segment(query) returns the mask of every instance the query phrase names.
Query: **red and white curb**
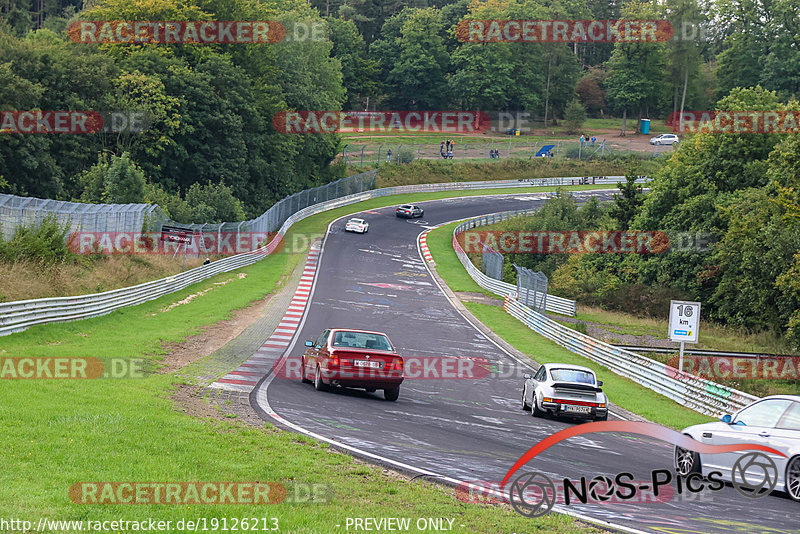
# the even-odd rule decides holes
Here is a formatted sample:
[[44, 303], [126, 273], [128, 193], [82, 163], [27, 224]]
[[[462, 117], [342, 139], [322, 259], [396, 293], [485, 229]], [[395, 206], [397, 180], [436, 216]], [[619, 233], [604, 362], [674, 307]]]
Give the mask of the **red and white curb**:
[[420, 250], [425, 261], [435, 264], [434, 260], [430, 251], [427, 244], [427, 235], [430, 230], [427, 230], [421, 234], [419, 238], [419, 244]]
[[290, 304], [279, 324], [268, 340], [244, 363], [209, 386], [213, 388], [235, 391], [250, 392], [262, 377], [267, 374], [274, 364], [281, 357], [288, 347], [297, 330], [308, 304], [310, 293], [318, 265], [320, 250], [319, 243], [311, 246], [300, 281]]

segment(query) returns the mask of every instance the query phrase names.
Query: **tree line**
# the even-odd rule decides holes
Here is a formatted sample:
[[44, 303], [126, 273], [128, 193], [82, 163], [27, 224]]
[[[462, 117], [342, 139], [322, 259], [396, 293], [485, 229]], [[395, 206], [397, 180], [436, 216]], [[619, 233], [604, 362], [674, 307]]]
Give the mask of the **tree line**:
[[[136, 2], [132, 0], [100, 0], [83, 3], [76, 0], [0, 0], [0, 103], [4, 110], [44, 109], [130, 110], [147, 112], [152, 124], [143, 134], [43, 135], [0, 135], [0, 191], [49, 198], [107, 202], [146, 201], [170, 204], [175, 217], [187, 220], [220, 219], [223, 215], [185, 202], [191, 188], [207, 207], [226, 197], [222, 210], [255, 217], [285, 195], [344, 176], [344, 168], [331, 164], [343, 144], [337, 135], [292, 136], [275, 133], [270, 119], [282, 110], [398, 109], [526, 110], [546, 122], [581, 115], [582, 109], [590, 116], [663, 118], [677, 109], [708, 109], [735, 88], [760, 85], [785, 102], [800, 85], [800, 50], [794, 44], [800, 9], [794, 0], [670, 0], [663, 2], [600, 0], [404, 0], [208, 0]], [[325, 24], [326, 40], [261, 45], [91, 45], [69, 42], [65, 28], [74, 20], [280, 20], [287, 26], [300, 21]], [[688, 30], [694, 39], [652, 43], [545, 44], [460, 42], [454, 30], [460, 21], [480, 19], [620, 19], [668, 19], [681, 37]], [[116, 187], [106, 170], [125, 154], [133, 176], [144, 175], [145, 187]]]

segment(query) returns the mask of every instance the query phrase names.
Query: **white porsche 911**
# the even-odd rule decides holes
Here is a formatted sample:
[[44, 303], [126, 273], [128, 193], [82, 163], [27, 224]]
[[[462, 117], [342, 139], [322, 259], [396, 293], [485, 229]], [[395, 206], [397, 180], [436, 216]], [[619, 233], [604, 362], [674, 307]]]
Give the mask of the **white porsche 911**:
[[602, 381], [597, 380], [595, 374], [591, 369], [574, 365], [552, 363], [542, 365], [535, 375], [525, 374], [525, 381], [522, 394], [522, 410], [530, 409], [533, 416], [541, 417], [551, 415], [605, 421], [608, 415], [608, 399], [601, 389]]
[[367, 232], [369, 228], [369, 224], [363, 219], [356, 218], [352, 218], [346, 223], [345, 227], [345, 231], [351, 232], [362, 233], [362, 234]]

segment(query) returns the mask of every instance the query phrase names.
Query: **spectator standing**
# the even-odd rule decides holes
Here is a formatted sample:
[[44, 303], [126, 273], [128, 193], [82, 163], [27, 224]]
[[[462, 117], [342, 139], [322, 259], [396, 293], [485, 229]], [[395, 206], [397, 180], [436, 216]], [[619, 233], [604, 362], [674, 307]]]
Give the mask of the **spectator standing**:
[[386, 162], [389, 163], [391, 162], [392, 154], [392, 150], [390, 149], [388, 149], [387, 154]]

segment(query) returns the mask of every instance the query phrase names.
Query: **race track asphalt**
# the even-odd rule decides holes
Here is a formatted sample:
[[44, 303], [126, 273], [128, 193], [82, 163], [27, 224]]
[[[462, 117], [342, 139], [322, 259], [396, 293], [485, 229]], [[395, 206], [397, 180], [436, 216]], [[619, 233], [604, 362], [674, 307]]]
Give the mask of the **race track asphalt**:
[[[543, 202], [541, 193], [420, 202], [426, 213], [422, 219], [410, 220], [396, 218], [392, 207], [358, 213], [370, 223], [370, 231], [362, 235], [343, 232], [346, 217], [335, 222], [325, 240], [307, 314], [287, 357], [296, 359], [304, 352], [303, 340], [316, 338], [325, 328], [339, 327], [385, 331], [403, 357], [438, 358], [484, 358], [504, 371], [475, 379], [406, 379], [397, 402], [384, 401], [381, 391], [371, 394], [358, 390], [315, 391], [312, 386], [276, 373], [263, 379], [250, 399], [262, 416], [271, 411], [297, 426], [366, 452], [464, 481], [499, 481], [519, 457], [537, 442], [575, 422], [535, 418], [520, 409], [522, 379], [506, 371], [513, 368], [519, 376], [521, 365], [473, 327], [449, 302], [428, 272], [417, 250], [416, 236], [427, 227], [454, 220], [501, 211], [537, 207]], [[684, 533], [717, 532], [800, 532], [800, 506], [779, 492], [757, 500], [745, 498], [729, 485], [720, 491], [677, 494], [674, 481], [672, 498], [665, 502], [570, 504], [569, 509], [584, 515], [645, 532]], [[672, 445], [636, 435], [605, 433], [569, 438], [538, 456], [521, 471], [541, 471], [556, 481], [631, 472], [636, 480], [649, 482], [655, 469], [672, 469]], [[578, 192], [576, 198], [585, 200], [590, 194], [609, 201], [614, 191]]]

